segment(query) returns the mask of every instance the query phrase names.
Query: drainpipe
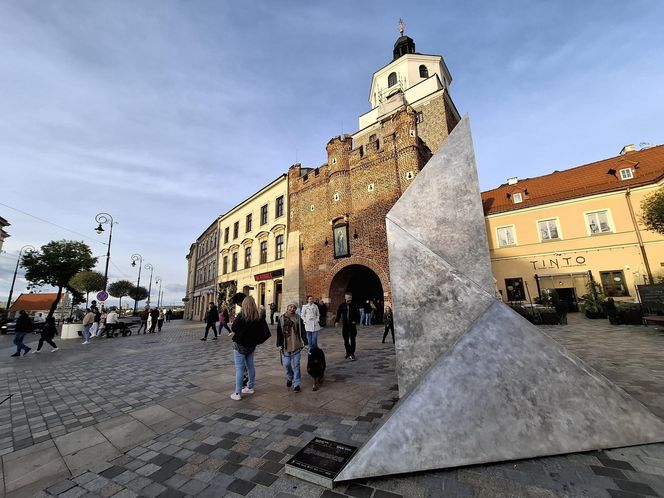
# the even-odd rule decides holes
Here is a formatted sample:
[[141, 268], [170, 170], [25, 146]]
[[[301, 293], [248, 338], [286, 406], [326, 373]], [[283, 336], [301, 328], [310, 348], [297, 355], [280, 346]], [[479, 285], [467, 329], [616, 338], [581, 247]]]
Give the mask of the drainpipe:
[[631, 199], [631, 191], [629, 187], [626, 190], [625, 196], [632, 221], [639, 245], [646, 270], [648, 277], [648, 283], [652, 284], [654, 281], [649, 263], [643, 241], [639, 230], [637, 221], [632, 204]]

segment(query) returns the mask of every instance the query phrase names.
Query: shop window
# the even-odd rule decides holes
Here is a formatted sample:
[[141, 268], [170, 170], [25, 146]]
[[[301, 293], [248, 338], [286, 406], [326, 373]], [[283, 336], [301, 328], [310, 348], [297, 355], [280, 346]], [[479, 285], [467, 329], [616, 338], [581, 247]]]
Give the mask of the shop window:
[[275, 251], [275, 259], [282, 259], [284, 256], [284, 235], [278, 235], [275, 239], [276, 244]]
[[260, 221], [261, 225], [264, 225], [268, 223], [268, 205], [266, 204], [261, 207], [261, 215]]
[[239, 253], [235, 252], [233, 254], [232, 252], [231, 270], [232, 272], [236, 272], [237, 271], [238, 263], [238, 254]]
[[263, 264], [267, 262], [267, 250], [268, 252], [267, 245], [267, 241], [262, 241], [260, 244], [260, 263]]
[[541, 241], [556, 240], [560, 238], [559, 234], [558, 223], [556, 219], [546, 220], [538, 221], [538, 227]]
[[499, 247], [503, 247], [516, 245], [515, 229], [513, 225], [511, 226], [501, 227], [497, 228], [497, 235]]
[[625, 281], [623, 270], [615, 270], [611, 271], [600, 272], [600, 277], [604, 293], [608, 297], [615, 297], [630, 296]]
[[505, 285], [507, 293], [507, 297], [508, 301], [521, 301], [525, 300], [525, 294], [523, 282], [523, 278], [509, 278], [505, 280]]
[[608, 211], [604, 210], [605, 211], [601, 211], [586, 213], [587, 226], [591, 234], [595, 234], [606, 233], [611, 232], [611, 227], [609, 222]]

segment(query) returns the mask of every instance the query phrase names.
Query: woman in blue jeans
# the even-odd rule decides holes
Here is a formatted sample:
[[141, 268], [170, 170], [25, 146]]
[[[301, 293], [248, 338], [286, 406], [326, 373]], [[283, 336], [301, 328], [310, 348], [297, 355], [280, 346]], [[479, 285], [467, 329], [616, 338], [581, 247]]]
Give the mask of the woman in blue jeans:
[[[261, 318], [255, 301], [250, 295], [243, 300], [240, 311], [232, 325], [234, 346], [234, 359], [236, 375], [235, 389], [234, 393], [229, 397], [234, 400], [241, 400], [243, 394], [254, 394], [254, 388], [255, 378], [254, 355], [256, 346], [259, 342], [267, 325], [264, 319]], [[248, 372], [248, 383], [246, 387], [242, 388], [244, 369], [246, 368]]]
[[277, 323], [277, 345], [282, 356], [282, 363], [286, 377], [286, 384], [287, 388], [293, 387], [294, 392], [299, 393], [301, 389], [300, 384], [301, 377], [300, 372], [300, 361], [301, 351], [308, 343], [307, 334], [303, 320], [295, 313], [298, 304], [294, 302], [288, 305], [285, 313], [279, 316]]

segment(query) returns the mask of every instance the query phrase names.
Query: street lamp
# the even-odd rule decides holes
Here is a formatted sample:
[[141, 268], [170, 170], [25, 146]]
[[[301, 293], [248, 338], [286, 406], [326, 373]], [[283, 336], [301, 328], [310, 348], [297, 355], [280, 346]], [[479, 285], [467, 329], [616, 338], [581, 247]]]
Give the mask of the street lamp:
[[151, 291], [152, 280], [153, 272], [153, 267], [150, 263], [146, 263], [144, 267], [146, 270], [150, 270], [150, 280], [148, 294], [147, 303], [148, 307], [150, 305]]
[[98, 213], [95, 218], [95, 221], [98, 222], [98, 227], [94, 230], [96, 230], [97, 234], [101, 234], [104, 230], [101, 224], [109, 224], [110, 226], [105, 268], [104, 279], [104, 286], [103, 290], [106, 291], [107, 287], [108, 279], [108, 269], [110, 258], [110, 252], [112, 236], [113, 225], [117, 223], [113, 221], [113, 217], [107, 213]]
[[[139, 267], [137, 283], [137, 292], [140, 285], [141, 270], [142, 266], [143, 259], [141, 255], [137, 253], [131, 256], [131, 260], [132, 260], [131, 266], [134, 267], [136, 266], [136, 262], [139, 261], [138, 267], [139, 265]], [[136, 315], [137, 309], [137, 299], [135, 299], [134, 310], [134, 315]], [[138, 296], [137, 294], [136, 297]]]
[[36, 249], [31, 245], [26, 245], [20, 248], [18, 257], [15, 269], [13, 276], [12, 282], [6, 307], [6, 311], [8, 312], [10, 306], [16, 278], [21, 259], [21, 256], [24, 249], [33, 251]]
[[159, 308], [161, 303], [161, 293], [162, 281], [162, 277], [158, 276], [157, 275], [155, 282], [155, 284], [159, 283], [159, 288], [158, 299], [157, 308]]

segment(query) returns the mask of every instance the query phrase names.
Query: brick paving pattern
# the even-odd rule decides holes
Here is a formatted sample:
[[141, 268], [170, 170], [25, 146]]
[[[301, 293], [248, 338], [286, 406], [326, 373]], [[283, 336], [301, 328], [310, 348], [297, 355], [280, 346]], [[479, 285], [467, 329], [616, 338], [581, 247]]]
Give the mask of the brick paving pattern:
[[[129, 337], [94, 343], [85, 352], [70, 340], [60, 352], [18, 358], [11, 367], [1, 367], [3, 388], [17, 394], [0, 408], [0, 441], [8, 448], [7, 443], [34, 444], [78, 428], [148, 409], [156, 403], [172, 406], [185, 395], [188, 400], [216, 390], [220, 399], [216, 406], [150, 438], [105, 461], [94, 463], [30, 496], [86, 497], [223, 496], [384, 497], [475, 496], [498, 497], [631, 497], [664, 496], [664, 443], [479, 466], [410, 475], [385, 477], [344, 484], [331, 491], [284, 474], [284, 462], [315, 436], [361, 446], [396, 401], [393, 345], [379, 343], [383, 332], [377, 327], [361, 328], [358, 340], [358, 362], [344, 361], [340, 332], [326, 328], [322, 341], [328, 356], [328, 373], [323, 389], [313, 394], [309, 380], [304, 374], [302, 394], [287, 392], [274, 348], [264, 346], [257, 352], [257, 393], [239, 402], [227, 400], [232, 388], [232, 364], [228, 340], [199, 342], [200, 323], [167, 328], [160, 336]], [[551, 336], [649, 407], [655, 413], [663, 417], [664, 334], [653, 327], [615, 326], [573, 315], [568, 326], [541, 327]], [[0, 348], [9, 343], [3, 337]]]

